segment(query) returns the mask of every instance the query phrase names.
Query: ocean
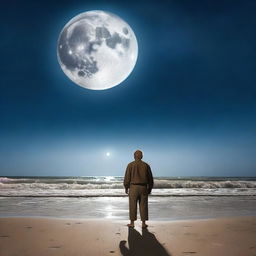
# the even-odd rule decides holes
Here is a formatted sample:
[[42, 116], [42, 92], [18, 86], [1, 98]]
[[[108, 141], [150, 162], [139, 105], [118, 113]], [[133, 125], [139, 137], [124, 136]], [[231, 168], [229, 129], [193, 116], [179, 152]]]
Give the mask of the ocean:
[[[123, 177], [119, 176], [83, 176], [81, 177], [0, 177], [0, 217], [13, 216], [58, 217], [81, 218], [103, 218], [124, 219], [128, 219], [128, 199], [123, 187]], [[149, 206], [150, 218], [163, 220], [168, 219], [206, 218], [226, 216], [256, 215], [256, 177], [155, 177], [155, 183], [153, 191], [149, 198]]]

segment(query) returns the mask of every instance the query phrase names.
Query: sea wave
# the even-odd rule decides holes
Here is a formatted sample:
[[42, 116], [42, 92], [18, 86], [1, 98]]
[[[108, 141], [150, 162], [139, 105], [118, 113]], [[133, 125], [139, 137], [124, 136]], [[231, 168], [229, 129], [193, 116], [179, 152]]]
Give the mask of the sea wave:
[[[49, 177], [35, 177], [31, 178], [25, 177], [20, 178], [0, 177], [0, 197], [8, 197], [6, 196], [19, 197], [23, 196], [26, 197], [80, 197], [121, 196], [125, 196], [123, 184], [123, 177], [104, 177], [92, 176], [90, 177], [63, 177], [59, 178]], [[234, 196], [247, 195], [256, 196], [256, 179], [254, 178], [249, 179], [227, 178], [184, 178], [162, 178], [156, 177], [154, 181], [154, 188], [152, 192], [152, 196]]]
[[15, 180], [10, 178], [4, 177], [0, 177], [0, 183], [8, 182], [12, 182], [10, 181]]
[[[3, 197], [123, 197], [127, 196], [124, 191], [124, 189], [94, 189], [72, 190], [62, 190], [52, 189], [48, 190], [36, 189], [38, 190], [32, 189], [27, 189], [23, 190], [0, 190], [0, 198]], [[177, 197], [178, 196], [182, 197], [191, 196], [189, 197], [196, 196], [236, 196], [256, 196], [256, 189], [243, 189], [239, 188], [235, 189], [191, 189], [192, 188], [186, 189], [154, 189], [151, 194], [151, 196], [156, 197], [169, 197], [173, 196]]]
[[[4, 177], [0, 177], [0, 189], [29, 189], [33, 188], [38, 189], [65, 189], [69, 190], [92, 189], [123, 189], [123, 184], [122, 177], [112, 178], [89, 178], [79, 179], [81, 178], [73, 179], [48, 179], [44, 178], [32, 179], [15, 179]], [[154, 185], [154, 189], [163, 189], [192, 188], [214, 189], [219, 188], [256, 188], [256, 180], [220, 180], [210, 181], [206, 180], [202, 181], [192, 180], [165, 179], [155, 178]]]

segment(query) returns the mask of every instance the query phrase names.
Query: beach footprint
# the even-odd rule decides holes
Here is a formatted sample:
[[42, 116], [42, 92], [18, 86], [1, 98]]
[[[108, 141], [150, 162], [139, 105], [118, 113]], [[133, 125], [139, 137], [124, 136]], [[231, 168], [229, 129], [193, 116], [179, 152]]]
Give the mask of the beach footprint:
[[61, 246], [51, 246], [47, 248], [51, 249], [59, 249], [63, 247]]

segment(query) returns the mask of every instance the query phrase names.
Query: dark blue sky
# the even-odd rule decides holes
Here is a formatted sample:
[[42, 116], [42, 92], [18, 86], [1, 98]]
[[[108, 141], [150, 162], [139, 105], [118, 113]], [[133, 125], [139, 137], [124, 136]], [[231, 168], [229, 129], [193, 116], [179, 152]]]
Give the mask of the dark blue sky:
[[[256, 1], [193, 1], [189, 0], [167, 1], [66, 1], [20, 1], [6, 0], [1, 2], [0, 16], [1, 28], [0, 51], [1, 55], [0, 100], [0, 176], [17, 175], [122, 175], [127, 163], [132, 160], [133, 151], [138, 148], [144, 151], [144, 160], [151, 164], [154, 175], [175, 176], [255, 176], [256, 170]], [[58, 63], [56, 53], [57, 39], [62, 28], [72, 18], [81, 12], [98, 9], [113, 12], [124, 19], [133, 29], [137, 37], [139, 48], [138, 61], [132, 73], [123, 83], [109, 90], [99, 91], [87, 90], [72, 83], [63, 73]], [[106, 152], [110, 152], [110, 156], [106, 157]]]

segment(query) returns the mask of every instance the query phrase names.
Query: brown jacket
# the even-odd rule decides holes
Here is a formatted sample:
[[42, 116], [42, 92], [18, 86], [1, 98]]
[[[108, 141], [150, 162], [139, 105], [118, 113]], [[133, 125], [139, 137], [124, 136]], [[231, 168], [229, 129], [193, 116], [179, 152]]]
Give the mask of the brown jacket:
[[139, 183], [148, 184], [148, 188], [150, 192], [153, 187], [153, 183], [154, 184], [153, 178], [150, 166], [146, 163], [141, 160], [137, 160], [136, 158], [136, 160], [128, 164], [125, 175], [124, 180], [124, 186], [127, 190], [129, 188], [131, 183]]

